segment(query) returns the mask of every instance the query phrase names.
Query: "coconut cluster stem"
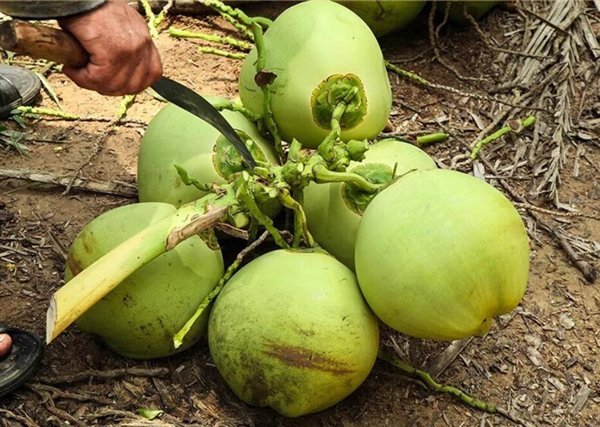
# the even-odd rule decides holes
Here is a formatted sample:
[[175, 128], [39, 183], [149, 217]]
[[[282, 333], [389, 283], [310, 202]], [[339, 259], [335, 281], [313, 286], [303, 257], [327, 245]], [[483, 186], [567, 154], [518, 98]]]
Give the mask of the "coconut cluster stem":
[[204, 313], [207, 308], [218, 295], [226, 284], [240, 267], [247, 255], [254, 250], [266, 240], [269, 234], [266, 230], [259, 238], [254, 241], [240, 252], [238, 254], [235, 259], [222, 276], [217, 285], [201, 302], [194, 313], [177, 333], [173, 338], [173, 344], [175, 349], [178, 349], [183, 343], [184, 338], [200, 316]]
[[378, 355], [379, 358], [399, 369], [406, 374], [418, 378], [425, 383], [428, 387], [437, 392], [449, 394], [457, 398], [471, 407], [490, 413], [496, 413], [497, 409], [495, 405], [489, 403], [470, 395], [456, 387], [448, 385], [441, 384], [435, 381], [428, 372], [416, 368], [398, 358], [398, 357], [383, 349], [380, 349]]
[[187, 170], [182, 166], [175, 164], [173, 164], [182, 182], [187, 186], [191, 185], [203, 192], [207, 192], [211, 191], [212, 187], [210, 184], [201, 182], [189, 176]]
[[[274, 118], [273, 112], [271, 107], [272, 95], [268, 84], [261, 87], [263, 95], [263, 121], [265, 126], [271, 135], [274, 141], [274, 147], [280, 159], [284, 158], [282, 142], [276, 122]], [[251, 28], [253, 33], [257, 55], [256, 66], [256, 70], [257, 74], [264, 71], [266, 64], [266, 55], [262, 27], [256, 23], [252, 23]]]
[[148, 0], [140, 0], [144, 13], [148, 19], [148, 27], [151, 37], [154, 38], [158, 37], [158, 32], [157, 27], [155, 24], [156, 17], [152, 10]]
[[332, 161], [335, 154], [333, 148], [335, 142], [339, 140], [341, 136], [341, 128], [340, 121], [347, 107], [346, 103], [342, 101], [336, 105], [332, 113], [330, 124], [331, 130], [318, 148], [319, 154], [327, 161]]
[[292, 245], [295, 248], [299, 247], [301, 242], [301, 238], [304, 237], [305, 242], [308, 247], [314, 247], [315, 243], [308, 229], [306, 216], [303, 208], [300, 202], [293, 197], [287, 189], [282, 189], [279, 197], [284, 207], [293, 210], [294, 214], [294, 237]]
[[475, 159], [478, 155], [479, 151], [487, 144], [497, 139], [510, 132], [519, 133], [524, 129], [535, 124], [536, 120], [536, 116], [529, 116], [522, 120], [516, 120], [501, 128], [492, 134], [481, 140], [476, 143], [471, 153], [470, 158]]
[[220, 194], [210, 194], [201, 199], [182, 206], [172, 214], [145, 228], [103, 256], [79, 273], [56, 292], [52, 297], [47, 314], [46, 339], [48, 344], [85, 312], [133, 273], [146, 264], [188, 238], [212, 227], [222, 220], [227, 214], [228, 209], [237, 203], [232, 185], [224, 185]]
[[320, 164], [313, 167], [313, 172], [316, 182], [322, 183], [339, 182], [344, 182], [355, 186], [363, 191], [370, 193], [374, 193], [381, 189], [381, 184], [373, 184], [363, 177], [357, 174], [349, 172], [338, 172], [329, 170], [325, 165]]
[[229, 100], [223, 100], [225, 101], [220, 101], [213, 104], [213, 105], [218, 111], [227, 110], [238, 112], [242, 114], [249, 120], [255, 122], [260, 120], [260, 116], [252, 112], [242, 105]]
[[218, 0], [202, 0], [202, 3], [210, 7], [216, 11], [225, 19], [249, 39], [255, 41], [255, 32], [251, 29], [254, 24], [267, 27], [273, 22], [266, 18], [257, 17], [253, 18], [248, 17], [244, 12], [236, 8], [233, 8], [225, 4]]
[[247, 182], [248, 177], [243, 177], [238, 180], [247, 180], [240, 185], [238, 183], [237, 195], [238, 199], [242, 202], [252, 217], [253, 217], [266, 229], [273, 238], [277, 245], [283, 248], [289, 248], [289, 244], [284, 239], [278, 229], [274, 225], [272, 219], [263, 213], [261, 211], [251, 193], [251, 187], [252, 183]]

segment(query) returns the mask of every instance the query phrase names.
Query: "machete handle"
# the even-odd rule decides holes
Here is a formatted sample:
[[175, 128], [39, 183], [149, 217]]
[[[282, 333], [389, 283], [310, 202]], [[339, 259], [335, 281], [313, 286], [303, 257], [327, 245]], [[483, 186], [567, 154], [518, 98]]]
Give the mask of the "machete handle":
[[27, 55], [33, 58], [44, 59], [76, 68], [80, 68], [86, 65], [89, 60], [89, 55], [77, 40], [70, 34], [62, 30], [43, 25], [33, 24], [25, 21], [17, 20], [11, 20], [0, 24], [0, 47], [6, 50]]

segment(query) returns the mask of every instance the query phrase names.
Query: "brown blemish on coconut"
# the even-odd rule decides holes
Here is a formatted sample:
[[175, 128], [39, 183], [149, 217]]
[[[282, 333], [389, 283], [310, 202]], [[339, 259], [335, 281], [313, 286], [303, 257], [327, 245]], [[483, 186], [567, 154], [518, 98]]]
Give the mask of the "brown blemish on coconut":
[[346, 365], [346, 364], [306, 348], [297, 346], [285, 345], [272, 342], [266, 344], [263, 353], [275, 358], [287, 365], [292, 367], [308, 369], [330, 373], [334, 375], [346, 375], [355, 372]]
[[79, 274], [79, 273], [85, 269], [85, 266], [83, 262], [79, 261], [76, 257], [71, 254], [67, 257], [66, 261], [68, 269], [71, 273], [73, 278], [74, 277]]
[[92, 256], [95, 251], [95, 248], [96, 244], [93, 231], [88, 231], [90, 232], [85, 232], [81, 234], [81, 239], [83, 246], [84, 251], [88, 254]]

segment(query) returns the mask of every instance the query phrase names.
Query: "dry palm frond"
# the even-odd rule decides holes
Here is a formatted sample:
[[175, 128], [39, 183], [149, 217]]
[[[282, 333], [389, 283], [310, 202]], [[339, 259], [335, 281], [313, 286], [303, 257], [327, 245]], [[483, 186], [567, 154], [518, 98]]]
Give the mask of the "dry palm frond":
[[[600, 52], [585, 11], [585, 3], [580, 0], [552, 1], [546, 0], [535, 2], [522, 1], [520, 7], [526, 18], [521, 44], [524, 48], [525, 55], [513, 61], [506, 74], [507, 86], [526, 88], [523, 97], [544, 81], [536, 106], [550, 108], [553, 112], [552, 116], [543, 118], [547, 127], [545, 136], [531, 146], [528, 157], [532, 162], [531, 166], [539, 178], [533, 187], [534, 193], [538, 195], [544, 194], [558, 206], [562, 206], [559, 199], [560, 177], [567, 159], [567, 149], [574, 126], [572, 119], [576, 95], [576, 78], [590, 54], [594, 58], [600, 57]], [[518, 113], [514, 110], [505, 114], [509, 116]]]

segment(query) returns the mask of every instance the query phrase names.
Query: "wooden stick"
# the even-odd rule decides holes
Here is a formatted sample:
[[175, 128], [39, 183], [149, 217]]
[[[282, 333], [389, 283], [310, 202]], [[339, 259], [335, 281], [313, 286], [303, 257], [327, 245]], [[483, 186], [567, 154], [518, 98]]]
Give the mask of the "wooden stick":
[[[137, 197], [137, 189], [135, 185], [123, 182], [108, 182], [89, 179], [76, 178], [70, 186], [75, 189], [104, 194], [108, 194], [131, 198]], [[48, 172], [39, 171], [32, 171], [24, 169], [0, 169], [0, 180], [9, 178], [23, 180], [31, 182], [60, 186], [66, 188], [71, 182], [71, 178]]]
[[88, 63], [89, 59], [88, 54], [73, 36], [61, 30], [43, 25], [33, 24], [24, 21], [16, 20], [12, 20], [0, 24], [0, 45], [3, 49], [30, 56], [34, 58], [43, 58], [57, 63], [64, 64], [75, 67], [81, 67]]

